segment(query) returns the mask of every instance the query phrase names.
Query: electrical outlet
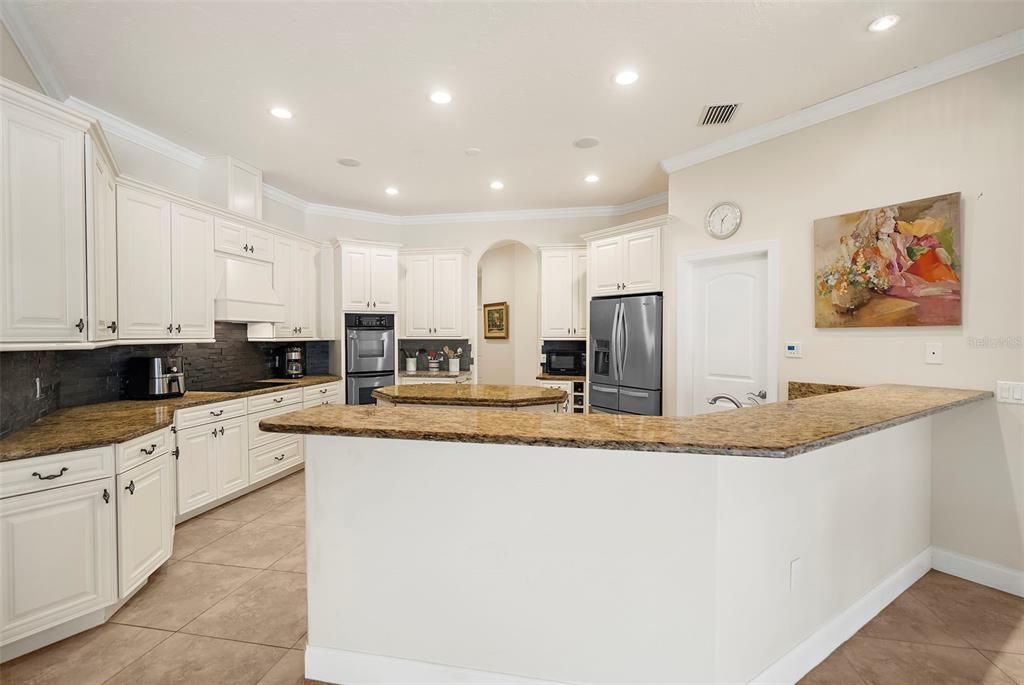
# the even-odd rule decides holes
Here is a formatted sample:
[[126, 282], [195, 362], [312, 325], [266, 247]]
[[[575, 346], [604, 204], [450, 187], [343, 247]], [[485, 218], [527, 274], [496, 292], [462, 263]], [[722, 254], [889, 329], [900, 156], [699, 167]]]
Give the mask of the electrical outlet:
[[939, 365], [943, 364], [943, 347], [942, 343], [935, 342], [925, 343], [925, 363], [930, 364]]
[[785, 358], [802, 358], [802, 343], [798, 341], [790, 341], [785, 343]]
[[1024, 404], [1024, 382], [997, 381], [996, 400], [1001, 403]]

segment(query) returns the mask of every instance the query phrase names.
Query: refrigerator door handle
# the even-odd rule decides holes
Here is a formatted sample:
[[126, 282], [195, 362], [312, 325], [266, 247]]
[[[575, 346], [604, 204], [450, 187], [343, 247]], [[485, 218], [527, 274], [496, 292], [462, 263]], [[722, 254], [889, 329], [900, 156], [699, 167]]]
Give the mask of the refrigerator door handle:
[[617, 382], [621, 380], [621, 369], [619, 366], [619, 336], [620, 314], [622, 306], [622, 302], [616, 302], [613, 315], [611, 339], [609, 344], [613, 379]]
[[623, 303], [621, 314], [620, 334], [623, 342], [621, 349], [620, 374], [620, 380], [624, 372], [624, 368], [628, 359], [629, 343], [629, 332], [627, 323], [627, 319], [625, 311], [625, 304]]

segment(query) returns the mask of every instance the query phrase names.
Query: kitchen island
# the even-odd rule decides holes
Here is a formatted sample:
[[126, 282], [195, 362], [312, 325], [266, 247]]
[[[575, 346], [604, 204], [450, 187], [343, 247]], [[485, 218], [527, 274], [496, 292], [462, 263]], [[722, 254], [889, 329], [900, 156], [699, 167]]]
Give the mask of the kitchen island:
[[991, 398], [990, 392], [888, 385], [709, 415], [680, 418], [437, 409], [426, 423], [422, 411], [405, 407], [322, 407], [266, 419], [262, 430], [307, 434], [307, 569], [309, 605], [306, 677], [338, 683], [428, 682], [523, 683], [691, 683], [794, 682], [929, 568], [932, 415]]
[[484, 408], [498, 410], [543, 413], [553, 413], [564, 409], [568, 393], [538, 386], [481, 384], [454, 384], [428, 383], [413, 385], [389, 386], [374, 390], [372, 396], [377, 402], [377, 407]]

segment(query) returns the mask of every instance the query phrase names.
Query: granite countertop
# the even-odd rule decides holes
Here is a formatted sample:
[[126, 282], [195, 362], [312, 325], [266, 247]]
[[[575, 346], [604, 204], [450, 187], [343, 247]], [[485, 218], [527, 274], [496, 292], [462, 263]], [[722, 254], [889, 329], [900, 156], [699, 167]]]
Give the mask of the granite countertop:
[[399, 404], [422, 405], [446, 405], [476, 407], [490, 407], [511, 408], [563, 403], [568, 395], [564, 391], [544, 388], [537, 386], [511, 385], [430, 384], [414, 385], [390, 386], [376, 389], [372, 393], [373, 398]]
[[103, 446], [124, 442], [171, 425], [175, 410], [206, 404], [270, 393], [276, 391], [338, 381], [339, 377], [331, 375], [311, 375], [298, 379], [269, 379], [265, 381], [267, 388], [243, 392], [213, 392], [189, 390], [181, 397], [158, 400], [125, 400], [64, 408], [50, 414], [0, 440], [0, 462]]
[[586, 380], [586, 376], [582, 375], [568, 375], [544, 373], [542, 372], [536, 376], [536, 380], [542, 380], [558, 382], [566, 382], [570, 381], [575, 382], [583, 382]]
[[697, 453], [765, 457], [789, 457], [956, 407], [993, 397], [989, 391], [898, 385], [883, 385], [760, 406], [689, 417], [647, 417], [616, 415], [509, 412], [498, 417], [493, 411], [476, 409], [436, 409], [427, 423], [419, 410], [405, 407], [323, 406], [261, 420], [260, 429], [271, 432], [480, 443], [512, 444], [647, 451]]
[[452, 372], [446, 370], [442, 371], [419, 370], [411, 372], [402, 370], [398, 372], [398, 377], [431, 378], [457, 378], [466, 375], [471, 375], [471, 371], [464, 371]]

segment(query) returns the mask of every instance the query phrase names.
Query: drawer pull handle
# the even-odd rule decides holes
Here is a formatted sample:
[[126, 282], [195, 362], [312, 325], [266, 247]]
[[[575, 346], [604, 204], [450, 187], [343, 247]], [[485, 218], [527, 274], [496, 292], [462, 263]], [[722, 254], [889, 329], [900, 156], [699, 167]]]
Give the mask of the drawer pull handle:
[[154, 453], [157, 446], [156, 444], [151, 444], [150, 449], [147, 450], [146, 448], [140, 448], [140, 449], [142, 453], [147, 455], [151, 455]]
[[221, 416], [224, 412], [224, 410], [221, 410], [217, 411], [210, 411], [209, 413], [213, 416], [217, 417]]
[[125, 487], [125, 490], [130, 491], [128, 492], [133, 496], [135, 491], [136, 487], [134, 483], [134, 480], [131, 480], [128, 486]]
[[278, 398], [273, 398], [273, 402], [276, 403], [280, 403], [284, 401], [284, 397], [280, 397]]
[[325, 389], [321, 389], [318, 391], [322, 394], [324, 394], [328, 392], [328, 389], [324, 388]]
[[33, 472], [32, 475], [42, 480], [52, 480], [58, 478], [64, 474], [65, 472], [69, 471], [69, 467], [62, 467], [59, 472], [55, 474], [51, 474], [44, 476], [37, 472]]
[[282, 461], [285, 459], [285, 455], [283, 454], [274, 457], [275, 461]]

